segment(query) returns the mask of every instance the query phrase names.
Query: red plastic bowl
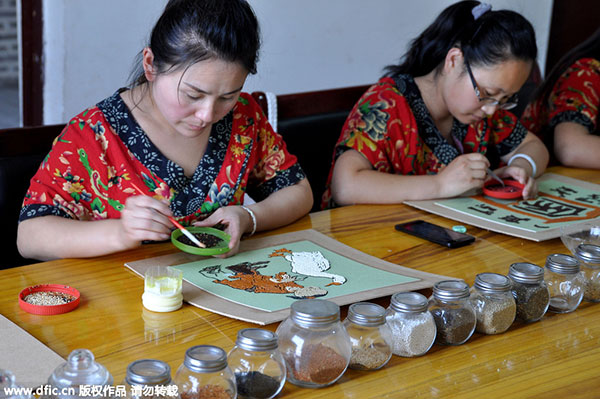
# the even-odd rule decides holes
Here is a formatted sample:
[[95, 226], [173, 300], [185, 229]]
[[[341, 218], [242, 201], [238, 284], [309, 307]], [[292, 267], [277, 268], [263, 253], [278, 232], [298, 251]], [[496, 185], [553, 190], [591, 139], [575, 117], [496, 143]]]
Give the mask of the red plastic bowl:
[[[80, 294], [78, 290], [72, 287], [58, 284], [46, 284], [42, 285], [37, 285], [26, 288], [19, 293], [19, 306], [25, 311], [32, 314], [41, 315], [55, 315], [69, 312], [76, 308], [80, 302]], [[53, 292], [59, 292], [71, 295], [76, 298], [73, 301], [59, 305], [36, 305], [25, 302], [24, 298], [28, 295], [37, 292], [44, 292], [42, 291]]]
[[515, 180], [511, 179], [503, 179], [505, 186], [503, 186], [495, 180], [491, 180], [485, 183], [483, 189], [483, 193], [488, 196], [495, 198], [504, 199], [516, 199], [522, 197], [524, 185]]

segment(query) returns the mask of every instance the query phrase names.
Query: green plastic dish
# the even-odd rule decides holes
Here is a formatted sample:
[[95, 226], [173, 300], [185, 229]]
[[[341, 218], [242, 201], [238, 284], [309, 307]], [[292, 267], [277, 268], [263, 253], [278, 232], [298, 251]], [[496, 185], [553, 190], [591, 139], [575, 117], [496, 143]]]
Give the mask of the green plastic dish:
[[197, 255], [209, 256], [222, 254], [227, 252], [231, 249], [228, 247], [230, 240], [230, 236], [221, 230], [209, 227], [198, 227], [192, 226], [186, 228], [192, 233], [204, 233], [216, 236], [224, 240], [217, 245], [218, 246], [207, 248], [201, 248], [194, 245], [187, 245], [179, 241], [178, 238], [183, 235], [180, 229], [174, 230], [171, 235], [171, 243], [179, 249], [185, 252]]

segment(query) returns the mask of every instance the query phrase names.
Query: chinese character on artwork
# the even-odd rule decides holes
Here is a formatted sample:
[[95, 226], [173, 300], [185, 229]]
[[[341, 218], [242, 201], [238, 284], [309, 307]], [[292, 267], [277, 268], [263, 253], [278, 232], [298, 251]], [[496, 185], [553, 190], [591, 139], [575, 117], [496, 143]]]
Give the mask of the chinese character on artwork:
[[581, 216], [587, 209], [558, 201], [545, 197], [539, 197], [533, 201], [524, 201], [518, 204], [514, 205], [514, 207], [524, 211], [544, 216], [550, 218], [557, 218]]
[[481, 203], [479, 203], [469, 207], [467, 208], [483, 214], [490, 216], [494, 214], [497, 209], [497, 208]]
[[591, 204], [595, 204], [600, 205], [600, 194], [590, 194], [584, 197], [576, 198], [576, 200], [586, 203]]
[[528, 221], [532, 219], [528, 218], [520, 218], [514, 215], [508, 215], [506, 216], [498, 218], [509, 223], [518, 224], [522, 221]]
[[558, 197], [565, 198], [567, 195], [572, 194], [576, 194], [579, 192], [569, 187], [561, 186], [559, 187], [550, 189], [549, 191], [557, 193]]

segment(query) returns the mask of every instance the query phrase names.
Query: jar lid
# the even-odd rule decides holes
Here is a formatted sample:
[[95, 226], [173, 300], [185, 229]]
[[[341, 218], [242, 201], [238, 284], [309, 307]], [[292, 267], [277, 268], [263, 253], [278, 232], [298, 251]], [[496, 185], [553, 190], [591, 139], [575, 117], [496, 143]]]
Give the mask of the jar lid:
[[251, 351], [264, 351], [273, 350], [278, 347], [278, 338], [276, 333], [267, 330], [255, 328], [246, 328], [238, 331], [236, 343], [240, 348]]
[[515, 281], [520, 283], [529, 284], [533, 284], [542, 282], [544, 278], [544, 270], [539, 266], [532, 263], [522, 262], [517, 263], [513, 263], [509, 268], [508, 276]]
[[578, 258], [584, 262], [592, 263], [596, 264], [600, 263], [600, 246], [591, 244], [580, 244], [576, 249], [575, 254]]
[[101, 386], [108, 385], [112, 385], [113, 379], [109, 371], [103, 366], [95, 361], [92, 352], [86, 349], [76, 349], [70, 353], [65, 363], [57, 367], [49, 378], [47, 383], [59, 389], [70, 387], [74, 387], [78, 389], [80, 385], [97, 385]]
[[197, 345], [186, 350], [184, 364], [187, 368], [195, 372], [204, 373], [217, 372], [227, 367], [227, 356], [224, 350], [219, 347], [211, 345]]
[[340, 320], [340, 310], [338, 305], [330, 301], [318, 299], [304, 299], [292, 302], [290, 316], [295, 322], [308, 327], [313, 327], [327, 325]]
[[559, 274], [574, 274], [579, 272], [580, 268], [579, 261], [574, 257], [569, 255], [563, 254], [552, 254], [547, 257], [546, 262], [546, 266], [549, 270]]
[[476, 275], [476, 277], [474, 285], [476, 289], [485, 293], [498, 293], [505, 292], [509, 291], [511, 287], [510, 280], [506, 276], [496, 273], [481, 273]]
[[391, 299], [390, 307], [394, 310], [399, 312], [410, 313], [420, 313], [426, 311], [428, 307], [428, 301], [426, 297], [421, 294], [414, 292], [401, 292], [393, 295]]
[[[26, 392], [20, 385], [16, 384], [14, 374], [8, 370], [0, 369], [0, 398], [7, 399], [35, 399], [31, 394]], [[14, 389], [12, 393], [7, 393], [10, 389]]]
[[469, 297], [469, 288], [468, 284], [463, 281], [459, 280], [443, 280], [445, 281], [440, 281], [434, 284], [433, 291], [433, 296], [437, 299], [443, 301], [453, 300], [457, 300]]
[[141, 359], [133, 362], [128, 365], [125, 381], [130, 385], [158, 385], [160, 384], [165, 385], [171, 383], [171, 375], [170, 377], [171, 370], [169, 365], [163, 361], [152, 359]]
[[350, 305], [348, 312], [347, 319], [358, 325], [368, 327], [374, 327], [379, 326], [385, 323], [385, 308], [377, 304], [366, 302], [360, 302]]

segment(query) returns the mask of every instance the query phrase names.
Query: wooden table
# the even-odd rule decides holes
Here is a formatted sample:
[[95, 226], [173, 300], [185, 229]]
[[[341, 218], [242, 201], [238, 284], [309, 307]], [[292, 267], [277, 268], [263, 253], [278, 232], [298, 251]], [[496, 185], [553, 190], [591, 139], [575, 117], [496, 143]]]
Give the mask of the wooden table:
[[[238, 330], [254, 325], [217, 315], [186, 304], [180, 311], [163, 314], [147, 312], [142, 305], [143, 280], [124, 266], [125, 262], [172, 253], [176, 250], [170, 243], [149, 245], [134, 250], [94, 259], [69, 259], [47, 262], [0, 271], [3, 293], [0, 303], [1, 313], [65, 358], [76, 348], [88, 348], [113, 375], [117, 384], [124, 380], [127, 365], [136, 359], [155, 358], [169, 362], [174, 374], [183, 360], [186, 348], [200, 344], [214, 344], [228, 351], [233, 347]], [[487, 336], [476, 333], [465, 345], [448, 347], [436, 345], [424, 356], [417, 358], [402, 358], [394, 356], [385, 368], [371, 372], [348, 370], [340, 380], [332, 386], [318, 390], [304, 389], [287, 383], [279, 397], [310, 398], [458, 397], [549, 398], [600, 397], [600, 304], [583, 303], [571, 314], [548, 314], [539, 322], [527, 325], [515, 323], [505, 334]], [[310, 214], [296, 223], [265, 235], [312, 228], [369, 254], [404, 266], [463, 279], [472, 286], [476, 274], [483, 272], [507, 273], [510, 263], [524, 261], [542, 265], [548, 253], [569, 253], [559, 239], [536, 243], [470, 227], [467, 232], [477, 237], [475, 244], [452, 250], [394, 231], [394, 223], [419, 218], [448, 227], [457, 223], [402, 205], [384, 206], [353, 206]], [[17, 294], [25, 287], [41, 283], [59, 283], [75, 286], [82, 294], [82, 302], [75, 312], [50, 317], [35, 316], [24, 312], [18, 307]], [[600, 172], [552, 167], [551, 172], [600, 183]], [[390, 301], [387, 296], [376, 301], [386, 307]], [[265, 327], [275, 331], [277, 323]]]

